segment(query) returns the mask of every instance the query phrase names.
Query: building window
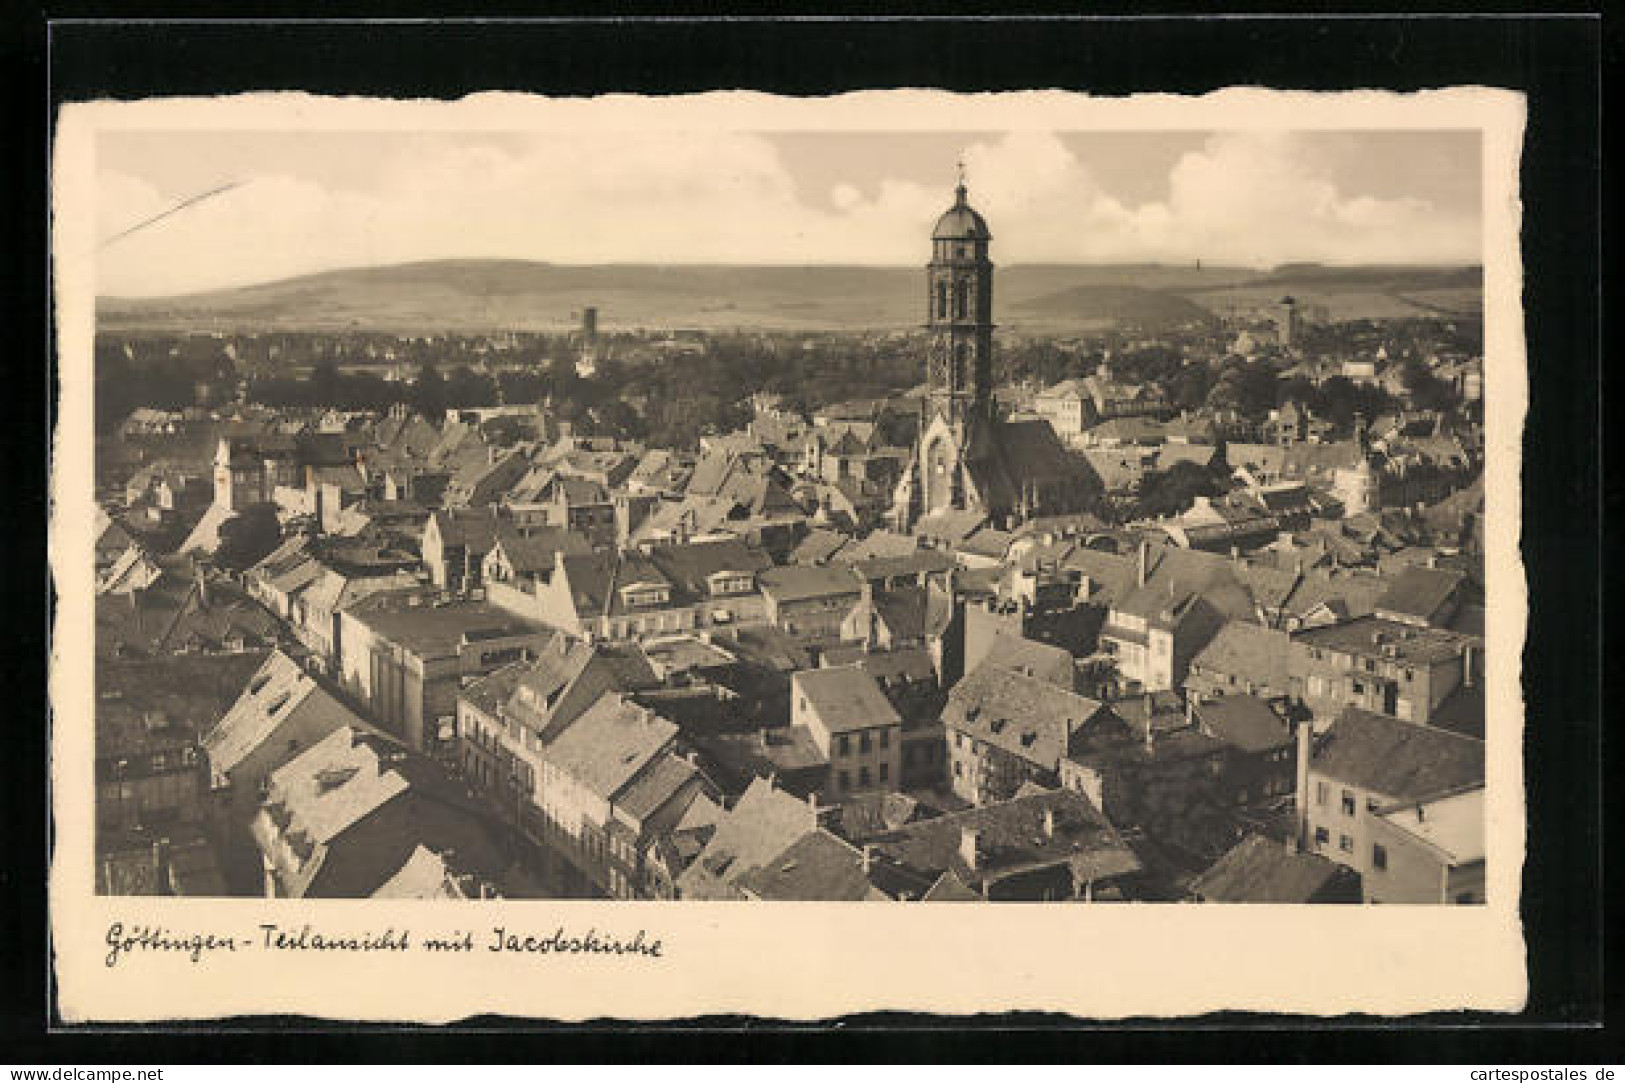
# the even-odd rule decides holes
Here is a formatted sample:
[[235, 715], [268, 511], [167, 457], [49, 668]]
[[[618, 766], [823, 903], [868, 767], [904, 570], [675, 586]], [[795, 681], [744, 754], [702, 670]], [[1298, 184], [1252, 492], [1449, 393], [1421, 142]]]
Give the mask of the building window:
[[844, 791], [850, 788], [850, 777], [849, 772], [842, 769], [839, 773], [839, 782], [840, 788]]
[[881, 730], [879, 734], [879, 747], [884, 750], [889, 748], [889, 731], [885, 730]]
[[1316, 787], [1316, 803], [1323, 806], [1327, 804], [1329, 790], [1326, 782], [1317, 782]]
[[868, 731], [864, 731], [859, 734], [859, 749], [860, 753], [867, 753], [871, 751], [871, 737]]
[[1388, 866], [1386, 849], [1381, 844], [1374, 844], [1372, 850], [1372, 863], [1374, 869], [1381, 870], [1386, 870]]
[[1340, 851], [1348, 853], [1353, 853], [1353, 840], [1348, 834], [1340, 834], [1338, 843]]
[[1355, 815], [1355, 798], [1351, 791], [1344, 789], [1341, 794], [1341, 808], [1344, 815], [1351, 817]]
[[889, 782], [889, 764], [883, 763], [879, 765], [879, 782], [884, 783]]
[[838, 740], [838, 754], [842, 756], [846, 756], [850, 754], [850, 736], [846, 734], [840, 734]]
[[864, 766], [859, 768], [859, 785], [865, 787], [869, 785], [871, 780], [869, 767]]
[[963, 762], [955, 760], [953, 764], [953, 773], [956, 778], [963, 778]]
[[1327, 829], [1323, 827], [1316, 827], [1314, 831], [1314, 839], [1317, 846], [1326, 844], [1329, 840], [1329, 834]]

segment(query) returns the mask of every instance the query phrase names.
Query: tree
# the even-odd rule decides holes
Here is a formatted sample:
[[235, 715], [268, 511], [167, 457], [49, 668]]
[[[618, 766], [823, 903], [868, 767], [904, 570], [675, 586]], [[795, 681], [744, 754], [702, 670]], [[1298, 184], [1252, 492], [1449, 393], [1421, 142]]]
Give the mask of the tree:
[[1226, 365], [1207, 397], [1206, 404], [1214, 410], [1232, 410], [1251, 420], [1261, 420], [1276, 403], [1277, 395], [1276, 389], [1277, 378], [1268, 366], [1261, 363], [1233, 362]]
[[447, 400], [445, 381], [433, 364], [425, 361], [413, 386], [412, 401], [417, 410], [425, 417], [437, 421], [445, 415]]
[[270, 553], [281, 542], [281, 529], [274, 504], [257, 504], [248, 507], [223, 523], [219, 530], [219, 544], [215, 553], [215, 563], [228, 570], [241, 571], [253, 565]]
[[1355, 383], [1347, 378], [1339, 376], [1328, 379], [1320, 385], [1317, 398], [1312, 407], [1316, 413], [1343, 429], [1351, 425], [1355, 414], [1359, 414], [1369, 421], [1393, 409], [1393, 399], [1380, 387]]
[[309, 379], [309, 392], [312, 404], [319, 406], [343, 406], [343, 379], [334, 360], [324, 359], [315, 364]]
[[1205, 404], [1214, 381], [1212, 371], [1205, 364], [1188, 364], [1177, 370], [1166, 380], [1164, 386], [1170, 403], [1180, 410], [1196, 410]]
[[1411, 403], [1419, 408], [1427, 410], [1447, 410], [1457, 404], [1457, 397], [1453, 388], [1445, 381], [1435, 376], [1429, 366], [1419, 358], [1413, 357], [1403, 361], [1400, 372], [1402, 384]]
[[1138, 516], [1148, 518], [1175, 515], [1189, 508], [1197, 496], [1218, 496], [1224, 491], [1224, 486], [1213, 470], [1192, 462], [1182, 461], [1174, 464], [1165, 471], [1148, 471], [1142, 477], [1137, 491], [1136, 510]]

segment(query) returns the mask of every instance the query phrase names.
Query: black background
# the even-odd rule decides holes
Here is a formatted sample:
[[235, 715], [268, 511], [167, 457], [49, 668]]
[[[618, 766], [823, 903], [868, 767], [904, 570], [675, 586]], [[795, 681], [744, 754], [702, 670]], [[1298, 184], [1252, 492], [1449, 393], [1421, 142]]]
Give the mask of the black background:
[[[276, 1060], [400, 1062], [434, 1059], [797, 1061], [803, 1060], [1380, 1061], [1620, 1063], [1620, 1042], [1603, 1022], [1602, 778], [1603, 526], [1602, 466], [1600, 70], [1620, 49], [1614, 26], [1595, 17], [1191, 17], [1166, 6], [1158, 17], [1095, 19], [1046, 18], [698, 19], [654, 22], [638, 18], [518, 22], [432, 21], [424, 9], [372, 4], [365, 14], [403, 19], [385, 23], [198, 21], [218, 4], [104, 5], [13, 10], [0, 39], [10, 121], [0, 246], [17, 261], [0, 301], [6, 320], [13, 438], [0, 445], [8, 475], [24, 481], [13, 507], [40, 534], [5, 533], [13, 570], [41, 569], [37, 595], [22, 575], [7, 577], [11, 635], [0, 661], [11, 698], [1, 805], [11, 850], [0, 876], [8, 916], [0, 940], [8, 1003], [0, 1062], [27, 1064]], [[61, 101], [279, 89], [405, 97], [451, 97], [491, 88], [561, 95], [686, 92], [740, 87], [799, 96], [875, 87], [922, 86], [968, 91], [1058, 87], [1118, 96], [1146, 90], [1197, 93], [1236, 83], [1304, 89], [1493, 85], [1527, 91], [1529, 114], [1523, 169], [1525, 296], [1531, 390], [1524, 458], [1524, 554], [1530, 587], [1529, 645], [1524, 658], [1530, 838], [1523, 902], [1532, 994], [1521, 1017], [1449, 1014], [1400, 1022], [1358, 1017], [1332, 1021], [1233, 1015], [1102, 1028], [1044, 1015], [988, 1017], [970, 1021], [873, 1014], [814, 1029], [736, 1018], [704, 1020], [692, 1027], [540, 1029], [536, 1024], [479, 1019], [480, 1034], [397, 1028], [333, 1034], [310, 1020], [246, 1020], [226, 1039], [217, 1023], [196, 1031], [61, 1031], [50, 1012], [43, 870], [47, 867], [45, 653], [49, 600], [44, 533], [51, 392], [46, 242], [49, 123]], [[322, 5], [261, 4], [255, 15], [288, 19], [331, 15]], [[431, 14], [450, 18], [481, 13], [442, 3]], [[191, 22], [100, 22], [116, 14]], [[290, 1041], [273, 1033], [290, 1027], [312, 1032]]]

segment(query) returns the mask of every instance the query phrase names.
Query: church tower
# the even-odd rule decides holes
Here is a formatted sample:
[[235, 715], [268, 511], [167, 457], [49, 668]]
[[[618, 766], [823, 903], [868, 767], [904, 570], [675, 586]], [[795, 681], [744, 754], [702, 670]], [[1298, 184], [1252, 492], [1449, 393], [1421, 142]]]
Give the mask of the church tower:
[[932, 257], [927, 269], [928, 298], [927, 327], [929, 334], [927, 377], [932, 412], [944, 415], [962, 438], [974, 420], [992, 416], [992, 304], [993, 266], [989, 258], [990, 232], [983, 217], [968, 205], [966, 188], [961, 176], [954, 204], [938, 221], [932, 235]]
[[995, 423], [992, 389], [992, 264], [989, 257], [990, 231], [983, 217], [969, 206], [962, 175], [952, 205], [939, 219], [932, 233], [932, 254], [926, 269], [927, 303], [926, 395], [923, 406], [913, 488], [907, 494], [906, 518], [949, 509], [963, 509], [980, 504], [967, 460], [985, 449]]
[[1092, 505], [1103, 487], [1086, 460], [1070, 455], [1045, 420], [1009, 420], [998, 416], [993, 393], [993, 265], [988, 254], [992, 235], [984, 219], [969, 205], [962, 175], [952, 205], [938, 220], [931, 237], [932, 253], [926, 268], [927, 302], [926, 388], [916, 449], [894, 493], [890, 517], [895, 529], [909, 531], [924, 517], [950, 511], [975, 511], [1002, 529], [1039, 515], [1067, 514]]

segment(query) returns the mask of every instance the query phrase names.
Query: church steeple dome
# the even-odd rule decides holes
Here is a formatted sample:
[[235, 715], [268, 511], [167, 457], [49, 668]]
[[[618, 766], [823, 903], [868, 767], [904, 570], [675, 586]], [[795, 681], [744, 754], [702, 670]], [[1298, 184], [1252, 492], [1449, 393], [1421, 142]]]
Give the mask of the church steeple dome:
[[991, 234], [983, 217], [968, 204], [966, 186], [962, 176], [956, 188], [956, 197], [954, 205], [940, 217], [932, 234], [932, 239], [938, 241], [966, 240], [991, 241]]

